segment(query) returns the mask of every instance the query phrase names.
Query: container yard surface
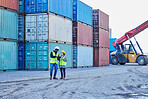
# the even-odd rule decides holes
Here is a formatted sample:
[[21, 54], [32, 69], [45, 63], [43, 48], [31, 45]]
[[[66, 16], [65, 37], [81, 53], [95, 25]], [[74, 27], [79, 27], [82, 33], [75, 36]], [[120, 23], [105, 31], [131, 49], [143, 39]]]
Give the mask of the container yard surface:
[[[49, 77], [49, 72], [47, 71], [24, 71], [4, 72], [0, 72], [0, 98], [3, 99], [56, 99], [147, 99], [148, 97], [148, 93], [147, 95], [148, 89], [148, 79], [146, 79], [148, 76], [148, 71], [147, 73], [148, 67], [146, 66], [139, 66], [136, 64], [127, 64], [129, 65], [121, 66], [114, 66], [104, 67], [96, 68], [98, 67], [91, 68], [67, 69], [67, 75], [66, 80], [50, 80]], [[60, 73], [58, 70], [58, 76], [56, 77], [60, 77]]]

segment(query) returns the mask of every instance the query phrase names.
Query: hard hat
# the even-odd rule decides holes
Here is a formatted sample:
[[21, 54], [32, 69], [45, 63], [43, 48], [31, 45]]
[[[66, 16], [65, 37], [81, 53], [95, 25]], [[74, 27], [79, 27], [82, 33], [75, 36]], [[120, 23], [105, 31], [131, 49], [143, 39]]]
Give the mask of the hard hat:
[[56, 49], [59, 50], [59, 47], [57, 45], [55, 48], [56, 51]]
[[60, 52], [65, 54], [65, 51], [63, 50]]

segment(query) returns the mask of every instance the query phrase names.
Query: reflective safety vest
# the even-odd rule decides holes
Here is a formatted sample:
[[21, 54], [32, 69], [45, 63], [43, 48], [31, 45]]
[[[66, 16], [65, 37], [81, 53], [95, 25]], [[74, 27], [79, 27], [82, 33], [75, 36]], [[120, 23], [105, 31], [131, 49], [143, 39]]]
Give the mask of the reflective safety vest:
[[[50, 63], [57, 64], [58, 64], [58, 59], [56, 58], [51, 58], [51, 59]], [[52, 51], [53, 56], [57, 56], [58, 58], [59, 54], [58, 51], [56, 55], [54, 51]]]
[[[66, 66], [67, 62], [64, 62], [60, 57], [60, 66]], [[65, 57], [64, 55], [63, 60]]]

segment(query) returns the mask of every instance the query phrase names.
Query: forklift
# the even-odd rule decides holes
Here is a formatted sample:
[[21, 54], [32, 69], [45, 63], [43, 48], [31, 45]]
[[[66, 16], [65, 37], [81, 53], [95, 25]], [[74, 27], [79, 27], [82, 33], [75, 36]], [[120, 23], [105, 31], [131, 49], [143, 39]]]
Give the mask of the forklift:
[[[144, 55], [144, 54], [138, 42], [135, 37], [135, 35], [139, 34], [141, 31], [145, 30], [148, 26], [148, 20], [139, 26], [135, 28], [130, 31], [125, 33], [126, 34], [112, 43], [112, 44], [116, 49], [116, 51], [112, 52], [111, 55], [111, 63], [114, 65], [119, 65], [117, 64], [124, 65], [127, 63], [138, 63], [140, 65], [147, 65], [148, 63], [148, 55]], [[138, 53], [136, 49], [131, 40], [132, 37], [134, 37], [135, 42], [136, 40], [136, 45], [137, 45], [140, 51], [140, 53]], [[130, 44], [126, 44], [124, 45], [122, 44], [126, 41], [129, 40]]]

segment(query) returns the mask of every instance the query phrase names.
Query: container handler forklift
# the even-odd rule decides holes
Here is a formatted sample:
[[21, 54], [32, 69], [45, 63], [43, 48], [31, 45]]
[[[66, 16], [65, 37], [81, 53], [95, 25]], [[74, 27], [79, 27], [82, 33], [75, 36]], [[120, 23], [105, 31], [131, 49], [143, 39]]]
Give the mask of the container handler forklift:
[[[120, 64], [121, 65], [125, 65], [127, 63], [138, 63], [140, 65], [147, 65], [148, 63], [148, 55], [144, 55], [144, 54], [138, 42], [135, 37], [135, 35], [139, 34], [141, 32], [147, 28], [148, 28], [148, 20], [139, 26], [130, 31], [125, 33], [126, 34], [112, 43], [112, 44], [116, 49], [116, 51], [112, 52], [111, 55], [111, 63], [114, 65]], [[132, 36], [136, 42], [136, 44], [140, 50], [141, 53], [138, 53], [136, 49], [131, 40]], [[129, 40], [130, 44], [126, 44], [124, 45], [122, 44], [126, 41]]]

